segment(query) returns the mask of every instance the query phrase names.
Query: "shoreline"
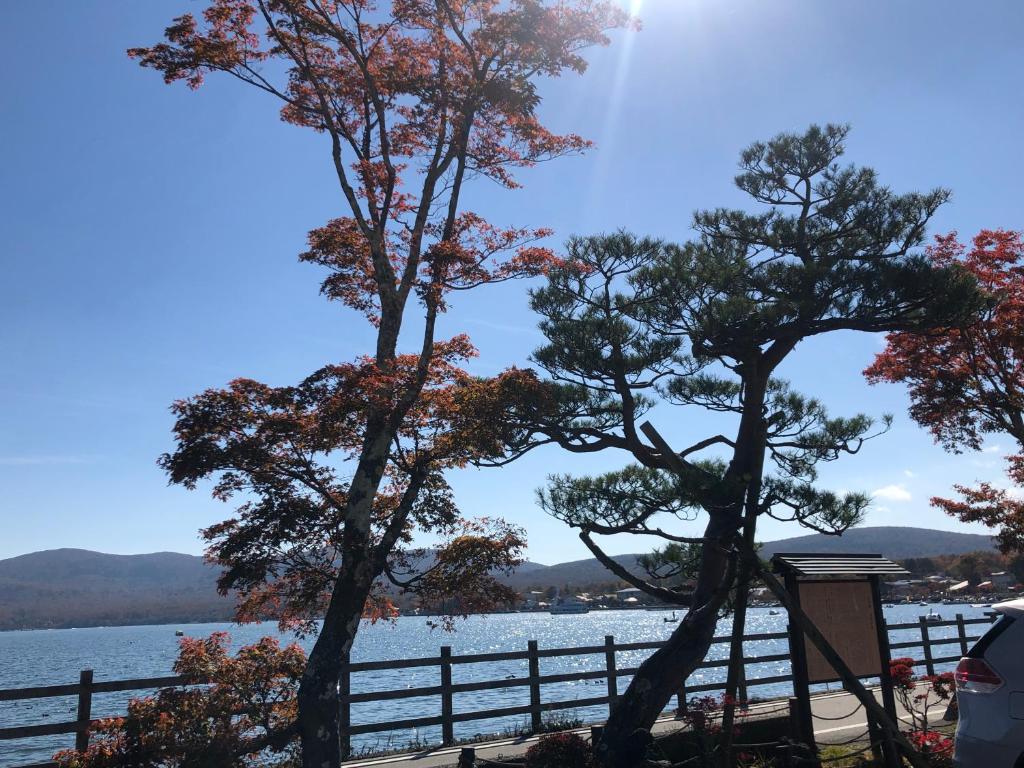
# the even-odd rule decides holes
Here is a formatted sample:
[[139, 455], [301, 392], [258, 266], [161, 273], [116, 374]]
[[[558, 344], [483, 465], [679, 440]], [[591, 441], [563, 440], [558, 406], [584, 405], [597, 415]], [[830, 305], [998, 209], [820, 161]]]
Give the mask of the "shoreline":
[[[138, 621], [130, 623], [86, 624], [71, 626], [37, 626], [0, 628], [0, 634], [22, 632], [65, 631], [87, 629], [113, 629], [139, 627], [180, 626], [184, 627], [205, 624], [227, 624], [238, 627], [245, 627], [271, 624], [276, 628], [276, 620], [271, 620], [240, 623], [230, 617], [220, 618], [211, 617], [186, 619], [178, 621], [155, 620], [151, 621]], [[926, 601], [926, 607], [958, 606], [983, 607], [1019, 596], [1020, 595], [989, 595], [953, 602], [938, 600]], [[685, 610], [686, 606], [663, 605], [596, 606], [591, 608], [588, 613], [602, 613], [614, 611], [674, 611]], [[542, 614], [551, 615], [547, 609], [511, 609], [468, 614], [465, 618], [457, 615], [458, 619], [480, 616], [485, 617], [490, 616], [524, 614]], [[400, 619], [434, 618], [446, 615], [438, 612], [402, 613], [393, 619], [382, 619], [378, 621], [388, 621]], [[920, 605], [920, 601], [887, 601], [883, 599], [884, 607], [895, 606]], [[763, 608], [778, 609], [779, 605], [772, 603], [750, 604], [750, 608]]]

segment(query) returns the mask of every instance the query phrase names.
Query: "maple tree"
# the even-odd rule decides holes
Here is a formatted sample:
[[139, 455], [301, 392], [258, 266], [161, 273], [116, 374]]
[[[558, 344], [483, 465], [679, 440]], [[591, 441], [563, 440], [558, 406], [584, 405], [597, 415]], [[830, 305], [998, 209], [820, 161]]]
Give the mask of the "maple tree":
[[[392, 608], [377, 585], [385, 581], [436, 596], [459, 586], [464, 609], [505, 596], [492, 574], [516, 564], [523, 543], [520, 532], [498, 521], [469, 522], [460, 517], [443, 472], [504, 451], [508, 434], [498, 422], [505, 403], [523, 396], [514, 383], [529, 376], [514, 370], [487, 382], [471, 378], [460, 366], [474, 351], [467, 338], [436, 339], [436, 322], [455, 292], [543, 273], [560, 262], [540, 241], [548, 230], [500, 227], [463, 208], [466, 185], [474, 177], [515, 188], [515, 170], [588, 148], [585, 138], [549, 131], [538, 118], [538, 79], [585, 71], [584, 49], [608, 43], [607, 31], [629, 22], [625, 11], [606, 0], [390, 0], [211, 0], [200, 17], [185, 13], [166, 29], [165, 42], [128, 51], [141, 64], [196, 89], [209, 73], [224, 73], [277, 99], [282, 120], [324, 136], [344, 206], [342, 215], [310, 233], [308, 249], [300, 258], [327, 271], [321, 292], [364, 316], [376, 330], [375, 349], [353, 362], [325, 367], [294, 387], [270, 387], [246, 379], [175, 404], [177, 449], [162, 460], [173, 481], [190, 486], [214, 476], [216, 497], [244, 496], [236, 517], [206, 531], [211, 558], [225, 567], [220, 588], [241, 590], [240, 619], [276, 613], [310, 631], [317, 615], [324, 615], [297, 694], [303, 763], [321, 768], [344, 759], [337, 685], [364, 612], [385, 616]], [[409, 547], [418, 529], [447, 539], [422, 571], [422, 554]], [[419, 338], [411, 352], [400, 352], [399, 338]]]
[[67, 749], [54, 757], [61, 768], [112, 768], [156, 766], [167, 768], [242, 768], [266, 764], [261, 758], [269, 755], [273, 764], [283, 764], [294, 755], [296, 720], [296, 690], [305, 665], [305, 654], [296, 644], [282, 648], [274, 638], [265, 638], [230, 655], [228, 634], [220, 632], [204, 639], [182, 638], [174, 669], [187, 687], [162, 688], [156, 695], [130, 700], [126, 716], [103, 719], [91, 729], [91, 743], [85, 753]]
[[[865, 371], [869, 381], [908, 384], [911, 417], [927, 429], [948, 451], [980, 450], [986, 434], [1001, 433], [1014, 438], [1021, 452], [1007, 457], [1007, 476], [1019, 488], [1024, 486], [1024, 284], [1024, 241], [1020, 232], [1001, 230], [982, 230], [968, 247], [957, 240], [956, 233], [938, 237], [928, 252], [936, 265], [958, 264], [970, 272], [991, 298], [990, 305], [969, 323], [936, 328], [923, 332], [901, 332], [888, 334], [886, 348]], [[985, 481], [974, 487], [956, 485], [961, 499], [932, 498], [932, 504], [964, 522], [979, 522], [998, 530], [997, 540], [1003, 552], [1024, 552], [1024, 503], [1019, 494]]]
[[[660, 599], [690, 606], [666, 643], [643, 663], [613, 709], [602, 736], [601, 759], [612, 766], [634, 766], [643, 756], [636, 736], [649, 728], [709, 649], [721, 608], [735, 586], [737, 631], [742, 632], [745, 592], [756, 569], [755, 529], [761, 516], [792, 521], [819, 532], [840, 533], [860, 519], [870, 500], [863, 493], [838, 494], [815, 486], [818, 465], [858, 451], [866, 440], [886, 429], [866, 416], [833, 417], [820, 400], [801, 395], [777, 371], [802, 340], [842, 330], [872, 332], [949, 324], [973, 311], [981, 301], [972, 276], [955, 265], [941, 266], [916, 251], [932, 213], [948, 198], [945, 190], [900, 195], [881, 185], [872, 169], [839, 165], [848, 128], [831, 125], [756, 143], [742, 153], [736, 184], [762, 208], [754, 212], [718, 209], [695, 214], [696, 239], [681, 245], [620, 233], [571, 240], [566, 265], [551, 271], [546, 285], [531, 294], [548, 342], [533, 355], [558, 394], [550, 411], [531, 414], [538, 443], [553, 443], [578, 454], [617, 448], [637, 463], [597, 477], [553, 476], [539, 497], [544, 508], [576, 529], [585, 545], [619, 578]], [[697, 550], [694, 591], [686, 595], [629, 572], [603, 551], [599, 537], [618, 534], [655, 536], [678, 548], [662, 550], [648, 565], [682, 565]], [[676, 451], [641, 421], [658, 404], [664, 419], [672, 418], [672, 407], [706, 410], [734, 420], [732, 435], [712, 434]], [[706, 518], [703, 536], [681, 536], [672, 523]]]

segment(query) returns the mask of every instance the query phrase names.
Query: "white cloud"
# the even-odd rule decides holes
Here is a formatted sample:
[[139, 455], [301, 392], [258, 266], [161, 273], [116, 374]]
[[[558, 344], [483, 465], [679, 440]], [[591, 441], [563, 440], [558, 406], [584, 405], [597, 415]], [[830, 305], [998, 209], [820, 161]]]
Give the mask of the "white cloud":
[[913, 478], [916, 476], [914, 472], [908, 469], [903, 470], [905, 476], [909, 478]]
[[1000, 445], [997, 444], [984, 448], [984, 452], [989, 453], [1000, 453], [1002, 449]]
[[902, 485], [891, 484], [877, 489], [872, 492], [873, 497], [886, 499], [892, 501], [909, 501], [913, 498], [908, 490]]

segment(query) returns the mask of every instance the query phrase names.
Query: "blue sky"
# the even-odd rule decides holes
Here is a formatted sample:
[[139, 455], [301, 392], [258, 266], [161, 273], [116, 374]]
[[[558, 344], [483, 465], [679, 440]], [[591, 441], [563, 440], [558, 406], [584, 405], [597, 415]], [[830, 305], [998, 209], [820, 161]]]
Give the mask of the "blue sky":
[[[196, 531], [231, 511], [206, 494], [168, 487], [155, 459], [171, 447], [169, 403], [242, 375], [277, 384], [292, 383], [327, 362], [345, 360], [368, 350], [371, 337], [360, 318], [318, 297], [318, 273], [296, 261], [307, 231], [342, 211], [323, 138], [278, 122], [272, 101], [216, 76], [195, 94], [127, 61], [125, 48], [157, 41], [170, 17], [202, 6], [189, 0], [6, 3], [0, 35], [0, 77], [3, 81], [0, 189], [3, 277], [0, 281], [0, 558], [54, 547], [80, 547], [118, 553], [202, 550]], [[481, 183], [470, 189], [469, 206], [503, 224], [554, 227], [558, 237], [621, 228], [683, 241], [695, 208], [745, 204], [731, 183], [738, 153], [749, 142], [817, 122], [851, 122], [848, 159], [873, 166], [898, 192], [947, 185], [955, 196], [934, 220], [933, 233], [956, 229], [967, 238], [982, 227], [1024, 228], [1021, 77], [1024, 72], [1024, 6], [1017, 2], [817, 2], [813, 0], [632, 0], [646, 27], [593, 54], [589, 73], [544, 84], [542, 115], [555, 129], [581, 131], [598, 143], [589, 155], [544, 165], [521, 176], [527, 189], [512, 193]], [[847, 333], [803, 344], [781, 372], [799, 389], [821, 397], [837, 413], [896, 413], [894, 430], [862, 451], [825, 469], [823, 485], [877, 493], [867, 523], [968, 530], [927, 505], [956, 481], [1000, 479], [1006, 440], [994, 439], [983, 453], [947, 456], [905, 416], [906, 400], [899, 386], [868, 387], [858, 374], [881, 346], [877, 337]], [[587, 555], [572, 533], [537, 510], [532, 493], [550, 471], [583, 472], [620, 467], [622, 455], [578, 458], [550, 448], [502, 470], [466, 470], [451, 477], [466, 512], [503, 516], [528, 528], [531, 559], [551, 563]], [[523, 284], [510, 284], [459, 297], [441, 332], [469, 331], [482, 353], [473, 370], [488, 374], [525, 360], [539, 341]], [[703, 419], [665, 408], [654, 415], [660, 430], [681, 445], [707, 435]], [[761, 529], [764, 540], [802, 533], [793, 525], [767, 522]], [[629, 539], [608, 543], [613, 552], [637, 551], [645, 546]]]

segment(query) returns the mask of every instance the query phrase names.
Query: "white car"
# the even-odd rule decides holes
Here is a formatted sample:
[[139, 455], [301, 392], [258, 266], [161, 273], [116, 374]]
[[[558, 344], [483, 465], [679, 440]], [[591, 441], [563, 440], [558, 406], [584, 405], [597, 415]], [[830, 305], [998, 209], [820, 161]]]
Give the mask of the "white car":
[[955, 673], [959, 719], [955, 741], [954, 765], [960, 768], [1024, 768], [1024, 598], [991, 606], [999, 615], [993, 625], [960, 662]]

